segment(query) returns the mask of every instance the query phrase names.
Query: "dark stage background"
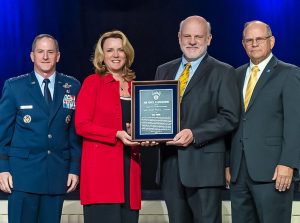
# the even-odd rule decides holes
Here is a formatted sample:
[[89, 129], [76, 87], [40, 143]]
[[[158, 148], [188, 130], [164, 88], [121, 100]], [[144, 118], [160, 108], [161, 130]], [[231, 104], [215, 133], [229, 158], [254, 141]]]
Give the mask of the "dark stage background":
[[[180, 21], [190, 15], [202, 15], [211, 22], [213, 38], [209, 53], [218, 59], [231, 64], [236, 67], [248, 61], [241, 44], [243, 24], [247, 21], [257, 19], [265, 21], [271, 25], [276, 41], [274, 52], [277, 57], [288, 62], [300, 65], [299, 56], [300, 43], [299, 38], [300, 0], [242, 0], [238, 1], [228, 0], [111, 0], [104, 1], [100, 0], [0, 0], [0, 88], [2, 89], [4, 80], [10, 77], [26, 73], [32, 70], [32, 64], [29, 57], [32, 40], [37, 34], [46, 33], [54, 35], [60, 42], [61, 60], [58, 66], [58, 71], [74, 76], [81, 81], [94, 70], [90, 60], [95, 45], [101, 33], [115, 29], [121, 29], [128, 37], [135, 49], [136, 57], [133, 67], [137, 75], [137, 80], [153, 80], [157, 66], [168, 61], [181, 56], [177, 38], [177, 34]], [[156, 189], [154, 182], [156, 163], [156, 151], [149, 149], [143, 149], [142, 153], [143, 183], [143, 190], [149, 190]]]

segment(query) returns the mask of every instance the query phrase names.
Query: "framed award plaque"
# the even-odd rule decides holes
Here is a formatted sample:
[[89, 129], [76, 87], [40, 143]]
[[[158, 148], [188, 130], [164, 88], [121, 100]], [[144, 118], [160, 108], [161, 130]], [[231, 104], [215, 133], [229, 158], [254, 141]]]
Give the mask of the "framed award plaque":
[[166, 80], [162, 81], [132, 81], [132, 95], [131, 116], [132, 138], [135, 141], [167, 141], [172, 140], [179, 131], [180, 127], [180, 113], [179, 90], [179, 82], [176, 80]]

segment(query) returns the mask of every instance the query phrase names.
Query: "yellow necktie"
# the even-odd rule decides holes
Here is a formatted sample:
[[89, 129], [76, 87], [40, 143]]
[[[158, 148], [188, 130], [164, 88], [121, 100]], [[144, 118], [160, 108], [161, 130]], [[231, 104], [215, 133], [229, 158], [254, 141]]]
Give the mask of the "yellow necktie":
[[189, 64], [188, 62], [185, 66], [185, 68], [181, 74], [179, 78], [180, 86], [179, 85], [180, 90], [179, 88], [180, 98], [180, 103], [183, 95], [188, 82], [189, 78], [190, 71], [189, 70], [191, 66], [190, 62]]
[[250, 76], [247, 86], [245, 95], [244, 104], [245, 111], [247, 110], [252, 94], [254, 89], [257, 82], [257, 75], [260, 70], [259, 70], [258, 66], [253, 66], [255, 67], [252, 67]]

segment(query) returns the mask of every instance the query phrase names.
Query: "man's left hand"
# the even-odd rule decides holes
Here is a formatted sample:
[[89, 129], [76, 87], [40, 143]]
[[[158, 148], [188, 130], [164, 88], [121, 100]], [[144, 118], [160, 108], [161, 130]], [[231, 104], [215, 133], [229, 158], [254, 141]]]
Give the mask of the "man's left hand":
[[78, 175], [73, 174], [69, 174], [68, 177], [67, 186], [68, 188], [67, 193], [69, 193], [75, 190], [78, 184], [79, 180], [79, 179]]
[[186, 147], [191, 143], [193, 142], [193, 134], [191, 130], [189, 129], [184, 129], [178, 133], [174, 138], [172, 141], [170, 141], [166, 142], [166, 145], [172, 145], [177, 146]]
[[277, 165], [277, 166], [275, 169], [275, 171], [272, 180], [276, 180], [275, 187], [279, 192], [282, 192], [289, 189], [292, 181], [293, 173], [293, 168], [291, 168], [287, 166], [281, 165]]

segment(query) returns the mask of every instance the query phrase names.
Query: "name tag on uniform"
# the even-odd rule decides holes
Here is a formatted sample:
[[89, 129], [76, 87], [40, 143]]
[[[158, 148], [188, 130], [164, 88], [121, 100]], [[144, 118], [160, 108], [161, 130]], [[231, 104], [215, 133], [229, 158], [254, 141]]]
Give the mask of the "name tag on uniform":
[[63, 108], [71, 109], [75, 109], [75, 95], [71, 95], [65, 94], [63, 100]]
[[22, 105], [21, 104], [20, 109], [33, 109], [33, 106], [31, 105]]

